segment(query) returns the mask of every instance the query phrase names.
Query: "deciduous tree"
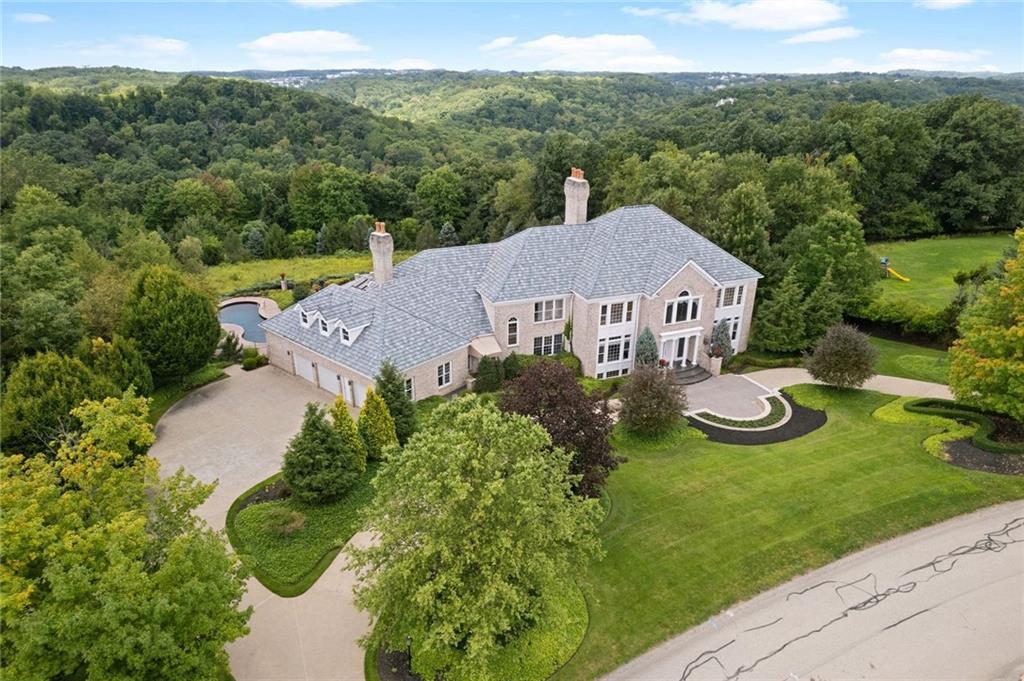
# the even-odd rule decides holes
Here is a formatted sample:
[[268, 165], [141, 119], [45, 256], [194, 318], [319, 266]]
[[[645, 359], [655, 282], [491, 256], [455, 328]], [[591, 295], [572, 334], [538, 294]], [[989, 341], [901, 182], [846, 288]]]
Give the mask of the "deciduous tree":
[[811, 354], [805, 358], [804, 365], [815, 379], [834, 386], [844, 388], [859, 387], [875, 374], [874, 365], [877, 355], [875, 348], [870, 344], [868, 336], [850, 325], [841, 323], [830, 327], [823, 337], [817, 341]]
[[647, 436], [662, 434], [683, 421], [683, 412], [687, 406], [685, 393], [681, 387], [676, 385], [671, 374], [656, 367], [637, 367], [626, 381], [619, 393], [621, 404], [620, 419], [624, 426], [633, 432]]

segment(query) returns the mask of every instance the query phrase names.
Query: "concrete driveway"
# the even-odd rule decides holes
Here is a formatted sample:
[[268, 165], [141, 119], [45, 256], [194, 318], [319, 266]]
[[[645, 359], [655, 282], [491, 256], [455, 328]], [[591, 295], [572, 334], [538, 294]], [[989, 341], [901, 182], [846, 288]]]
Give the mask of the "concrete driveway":
[[[182, 467], [203, 482], [218, 482], [215, 492], [197, 511], [214, 528], [223, 529], [228, 507], [242, 492], [279, 470], [287, 442], [298, 431], [307, 402], [331, 403], [331, 396], [301, 379], [269, 366], [247, 373], [236, 366], [228, 369], [230, 377], [195, 391], [171, 408], [157, 424], [157, 441], [150, 453], [160, 461], [165, 476]], [[355, 642], [368, 628], [368, 617], [353, 607], [351, 593], [355, 575], [342, 569], [340, 559], [302, 596], [287, 599], [276, 596], [252, 578], [242, 605], [255, 607], [250, 623], [251, 634], [228, 646], [232, 673], [238, 681], [363, 680], [363, 651]], [[365, 541], [365, 535], [357, 535], [352, 541]]]
[[738, 679], [882, 679], [961, 680], [1019, 679], [1024, 671], [1024, 502], [1017, 501], [959, 517], [861, 551], [742, 603], [639, 657], [610, 675], [607, 679], [686, 681]]
[[737, 419], [754, 419], [767, 411], [771, 406], [764, 399], [776, 393], [744, 375], [732, 374], [723, 374], [686, 387], [686, 393], [689, 413], [708, 411], [721, 416]]

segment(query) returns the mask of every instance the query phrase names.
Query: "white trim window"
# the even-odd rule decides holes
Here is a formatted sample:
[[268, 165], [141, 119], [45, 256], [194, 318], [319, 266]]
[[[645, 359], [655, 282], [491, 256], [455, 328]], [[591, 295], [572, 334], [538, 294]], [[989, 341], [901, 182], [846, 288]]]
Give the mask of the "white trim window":
[[628, 361], [630, 358], [631, 344], [631, 334], [626, 334], [622, 336], [616, 336], [600, 339], [598, 345], [597, 364], [601, 365], [623, 361]]
[[626, 301], [624, 302], [608, 303], [600, 305], [600, 326], [620, 324], [624, 322], [629, 323], [633, 321], [634, 301]]
[[437, 367], [437, 385], [440, 389], [451, 384], [452, 380], [451, 363], [452, 362], [448, 361]]
[[534, 307], [534, 320], [536, 323], [561, 320], [564, 319], [564, 299], [558, 298], [535, 302]]
[[534, 341], [533, 354], [539, 356], [560, 354], [563, 349], [563, 333], [559, 333], [551, 335], [534, 337]]
[[300, 321], [302, 325], [308, 328], [310, 321], [308, 313], [304, 310], [300, 310]]
[[321, 318], [319, 321], [319, 328], [322, 335], [329, 335], [330, 331], [328, 323], [325, 319]]
[[742, 304], [745, 291], [745, 285], [723, 287], [718, 290], [717, 301], [717, 307], [729, 307]]
[[405, 394], [410, 400], [414, 400], [414, 381], [412, 377], [410, 377], [405, 379], [404, 384], [404, 388]]
[[518, 319], [515, 317], [511, 317], [507, 323], [507, 346], [518, 346], [518, 341], [519, 330], [518, 327]]
[[341, 339], [346, 343], [350, 343], [350, 334], [347, 328], [342, 327], [340, 331], [341, 335]]
[[702, 296], [692, 296], [688, 290], [683, 290], [676, 299], [666, 302], [664, 321], [665, 325], [696, 320], [700, 318]]

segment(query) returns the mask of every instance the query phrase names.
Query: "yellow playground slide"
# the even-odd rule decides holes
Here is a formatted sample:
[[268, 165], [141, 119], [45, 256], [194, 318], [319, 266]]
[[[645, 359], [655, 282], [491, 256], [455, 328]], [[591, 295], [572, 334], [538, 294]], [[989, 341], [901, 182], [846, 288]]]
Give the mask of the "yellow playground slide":
[[887, 271], [891, 277], [892, 276], [903, 282], [909, 282], [910, 280], [909, 278], [902, 275], [889, 266], [887, 269]]

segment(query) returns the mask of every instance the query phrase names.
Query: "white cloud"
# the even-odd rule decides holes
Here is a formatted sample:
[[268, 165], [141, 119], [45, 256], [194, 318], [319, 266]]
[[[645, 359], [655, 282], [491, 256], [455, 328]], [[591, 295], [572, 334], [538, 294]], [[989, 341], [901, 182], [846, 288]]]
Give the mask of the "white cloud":
[[308, 8], [320, 9], [329, 8], [353, 4], [357, 4], [361, 0], [291, 0], [292, 4], [303, 7]]
[[52, 18], [48, 15], [40, 13], [18, 13], [13, 16], [16, 23], [27, 23], [34, 24], [51, 22]]
[[816, 30], [798, 34], [785, 39], [781, 43], [786, 44], [819, 43], [856, 38], [863, 34], [863, 30], [850, 26], [843, 26]]
[[180, 68], [180, 58], [189, 51], [189, 42], [173, 38], [143, 34], [122, 36], [111, 42], [84, 45], [78, 49], [79, 54], [92, 62], [132, 64], [141, 68]]
[[349, 34], [330, 30], [311, 30], [307, 31], [278, 32], [262, 36], [250, 42], [240, 43], [240, 47], [249, 52], [299, 55], [306, 54], [329, 54], [341, 52], [354, 52], [369, 51], [369, 47], [363, 44], [356, 38]]
[[180, 54], [184, 52], [188, 49], [188, 43], [178, 39], [148, 35], [124, 36], [120, 42], [127, 48], [151, 54]]
[[789, 31], [816, 28], [846, 18], [847, 12], [845, 7], [831, 0], [751, 0], [737, 3], [720, 0], [699, 0], [688, 7], [688, 11], [672, 11], [660, 8], [645, 8], [627, 7], [623, 10], [636, 16], [649, 17], [658, 17], [671, 23], [720, 23], [735, 29], [745, 29], [775, 31]]
[[483, 45], [480, 45], [478, 49], [481, 51], [493, 51], [499, 49], [508, 47], [515, 43], [517, 39], [515, 36], [505, 36], [496, 38], [489, 42]]
[[600, 34], [583, 37], [576, 37], [550, 34], [534, 40], [523, 42], [504, 40], [500, 46], [488, 50], [508, 60], [529, 61], [531, 68], [558, 70], [593, 71], [616, 71], [645, 72], [686, 70], [693, 66], [694, 62], [659, 51], [653, 42], [641, 35]]
[[972, 4], [973, 0], [918, 0], [913, 4], [926, 9], [942, 11], [961, 7]]

